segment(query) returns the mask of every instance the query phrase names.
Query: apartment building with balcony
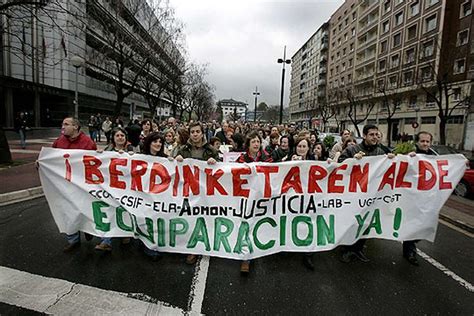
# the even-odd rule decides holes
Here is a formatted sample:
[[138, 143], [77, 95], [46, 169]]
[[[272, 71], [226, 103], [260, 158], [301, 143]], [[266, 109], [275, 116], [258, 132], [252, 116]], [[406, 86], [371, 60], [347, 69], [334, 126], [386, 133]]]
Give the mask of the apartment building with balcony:
[[318, 121], [318, 105], [325, 102], [326, 92], [327, 54], [329, 47], [329, 41], [328, 24], [324, 23], [292, 57], [292, 64], [289, 111], [290, 113], [290, 120], [306, 127], [316, 127], [315, 125]]
[[[117, 37], [117, 44], [122, 38], [122, 49], [139, 49], [133, 52], [143, 55], [145, 49], [149, 49], [149, 64], [141, 79], [147, 78], [156, 83], [162, 80], [172, 80], [180, 75], [184, 60], [172, 41], [161, 41], [166, 32], [163, 28], [156, 27], [153, 32], [147, 30], [146, 23], [159, 23], [153, 15], [152, 8], [143, 0], [78, 0], [65, 2], [45, 1], [41, 8], [32, 7], [30, 11], [13, 5], [7, 15], [0, 15], [1, 25], [5, 26], [1, 35], [2, 56], [0, 64], [0, 96], [2, 103], [0, 114], [0, 124], [7, 127], [13, 126], [14, 117], [19, 111], [27, 112], [34, 118], [34, 126], [58, 126], [64, 116], [73, 114], [76, 83], [76, 70], [71, 61], [71, 57], [80, 56], [86, 62], [78, 69], [77, 84], [79, 95], [79, 116], [83, 121], [92, 114], [112, 115], [117, 96], [115, 86], [119, 76], [114, 67], [116, 58], [120, 56], [118, 43], [114, 48], [107, 39], [113, 31]], [[144, 97], [144, 90], [138, 87], [124, 99], [121, 111], [124, 118], [129, 117], [129, 108], [135, 108], [138, 113], [149, 113], [149, 107]], [[167, 90], [160, 95], [158, 109], [169, 108], [171, 91]], [[139, 70], [139, 66], [131, 57], [124, 73], [129, 79]], [[14, 19], [9, 16], [20, 17], [17, 10], [24, 10], [30, 18]], [[111, 28], [104, 29], [105, 20]]]
[[[450, 107], [457, 106], [452, 112], [446, 128], [446, 143], [459, 147], [464, 143], [472, 116], [469, 111], [468, 97], [472, 94], [474, 40], [473, 36], [472, 1], [454, 0], [383, 0], [346, 0], [329, 19], [330, 45], [329, 49], [327, 98], [337, 114], [330, 123], [333, 127], [355, 129], [353, 120], [357, 121], [361, 127], [368, 123], [374, 123], [392, 140], [405, 133], [411, 135], [421, 130], [425, 130], [433, 133], [435, 143], [440, 139], [438, 109], [435, 100], [441, 95], [435, 91], [437, 84], [441, 82], [447, 86], [447, 90]], [[388, 128], [387, 119], [390, 112], [386, 105], [395, 110], [391, 118], [391, 136], [387, 134]], [[415, 121], [420, 125], [416, 128], [412, 128]]]
[[231, 98], [232, 99], [224, 99], [220, 100], [215, 104], [222, 109], [222, 113], [224, 121], [225, 120], [237, 120], [241, 118], [244, 118], [246, 114], [248, 109], [248, 105], [244, 102], [238, 101]]

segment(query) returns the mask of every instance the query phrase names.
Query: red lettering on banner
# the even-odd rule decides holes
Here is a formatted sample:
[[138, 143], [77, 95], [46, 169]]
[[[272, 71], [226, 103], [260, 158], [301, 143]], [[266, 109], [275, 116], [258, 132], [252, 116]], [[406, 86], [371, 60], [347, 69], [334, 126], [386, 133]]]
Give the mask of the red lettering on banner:
[[[102, 174], [99, 169], [102, 163], [101, 160], [94, 156], [83, 155], [83, 163], [85, 170], [84, 169], [85, 177], [85, 182], [88, 184], [100, 184], [104, 182], [104, 178]], [[96, 178], [98, 179], [94, 179], [94, 175]]]
[[452, 183], [450, 182], [446, 182], [444, 181], [444, 177], [448, 175], [448, 170], [444, 170], [443, 167], [448, 165], [448, 161], [446, 160], [439, 160], [437, 161], [439, 176], [439, 189], [441, 190], [448, 189], [452, 189]]
[[[152, 193], [157, 194], [163, 192], [167, 190], [171, 182], [171, 178], [167, 168], [160, 163], [153, 163], [150, 174], [150, 179], [149, 192]], [[161, 180], [161, 182], [157, 184], [156, 181], [156, 177], [159, 177]]]
[[314, 192], [322, 193], [322, 188], [318, 185], [317, 181], [324, 179], [327, 175], [328, 174], [327, 170], [323, 167], [318, 165], [312, 165], [310, 168], [309, 172], [308, 187], [308, 193], [316, 193]]
[[143, 192], [142, 184], [142, 180], [141, 177], [146, 173], [147, 169], [147, 162], [139, 160], [131, 160], [131, 172], [130, 170], [131, 178], [131, 190], [139, 191]]
[[392, 162], [391, 165], [384, 174], [380, 184], [378, 188], [378, 191], [381, 191], [387, 183], [389, 185], [391, 189], [393, 189], [395, 184], [395, 180], [396, 164], [395, 162]]
[[360, 165], [354, 165], [351, 172], [350, 177], [349, 192], [357, 192], [357, 186], [358, 184], [362, 192], [367, 192], [368, 183], [369, 169], [369, 164], [365, 164], [362, 170]]
[[[433, 166], [427, 161], [425, 161], [421, 160], [420, 162], [419, 160], [419, 167], [418, 184], [417, 186], [418, 190], [422, 190], [424, 191], [429, 190], [434, 187], [435, 184], [437, 179], [436, 172]], [[431, 174], [431, 178], [427, 179], [427, 172]]]
[[126, 188], [126, 184], [125, 182], [120, 180], [119, 177], [124, 175], [122, 171], [118, 170], [117, 171], [117, 166], [126, 166], [128, 162], [128, 159], [118, 158], [112, 158], [110, 161], [109, 167], [110, 181], [110, 187], [121, 189], [125, 189]]
[[221, 169], [216, 170], [213, 175], [212, 170], [213, 169], [207, 169], [206, 167], [205, 172], [207, 176], [206, 177], [206, 183], [207, 189], [206, 193], [208, 196], [212, 196], [216, 193], [214, 193], [215, 189], [217, 189], [221, 195], [228, 195], [224, 188], [218, 181], [224, 174], [224, 171]]
[[347, 164], [343, 164], [340, 166], [335, 168], [330, 174], [328, 180], [328, 193], [343, 193], [344, 191], [344, 186], [342, 186], [336, 185], [336, 181], [340, 181], [343, 180], [343, 176], [344, 175], [336, 173], [340, 170], [346, 170], [347, 168]]
[[281, 190], [281, 194], [283, 194], [287, 192], [292, 188], [295, 192], [296, 193], [303, 193], [302, 186], [300, 178], [300, 168], [297, 166], [293, 166], [289, 171], [285, 177], [282, 184]]
[[178, 167], [177, 165], [175, 168], [175, 174], [173, 188], [173, 195], [175, 198], [178, 194], [178, 188], [180, 177]]
[[247, 197], [248, 199], [250, 190], [242, 188], [242, 185], [248, 184], [248, 180], [246, 179], [242, 179], [241, 176], [251, 174], [251, 170], [249, 166], [245, 166], [243, 167], [233, 168], [231, 169], [233, 186], [233, 196], [238, 196]]
[[265, 177], [264, 192], [264, 197], [266, 198], [271, 197], [272, 191], [271, 193], [270, 173], [278, 173], [279, 171], [279, 167], [277, 166], [256, 166], [256, 172], [259, 173], [264, 173]]
[[194, 166], [194, 173], [192, 172], [191, 167], [192, 166], [184, 165], [183, 168], [183, 178], [184, 182], [183, 187], [183, 196], [188, 197], [189, 195], [189, 189], [191, 189], [192, 193], [195, 195], [199, 195], [200, 190], [199, 183], [199, 176], [200, 170], [198, 166]]
[[406, 175], [408, 167], [408, 162], [401, 161], [400, 164], [396, 179], [395, 187], [398, 188], [410, 188], [412, 187], [412, 183], [405, 181], [405, 179], [404, 179]]

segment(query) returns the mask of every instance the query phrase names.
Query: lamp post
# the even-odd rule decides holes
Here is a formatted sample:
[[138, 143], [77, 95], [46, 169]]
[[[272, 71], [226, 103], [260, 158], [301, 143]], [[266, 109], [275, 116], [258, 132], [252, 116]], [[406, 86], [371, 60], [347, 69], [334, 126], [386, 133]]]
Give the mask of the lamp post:
[[257, 108], [257, 101], [258, 95], [260, 95], [259, 91], [258, 93], [258, 89], [257, 85], [254, 93], [253, 91], [253, 95], [255, 95], [255, 101], [254, 116], [254, 123], [256, 122]]
[[74, 106], [75, 104], [74, 111], [74, 117], [78, 119], [78, 114], [79, 116], [78, 110], [79, 106], [78, 101], [78, 69], [85, 63], [84, 59], [79, 56], [75, 56], [71, 57], [70, 61], [75, 68], [75, 95]]
[[285, 71], [285, 64], [290, 64], [291, 62], [291, 60], [290, 59], [286, 59], [286, 44], [284, 47], [284, 52], [283, 59], [279, 58], [277, 61], [278, 63], [282, 63], [282, 77], [281, 88], [280, 107], [280, 111], [279, 122], [280, 126], [282, 124], [283, 112], [283, 105], [284, 91]]

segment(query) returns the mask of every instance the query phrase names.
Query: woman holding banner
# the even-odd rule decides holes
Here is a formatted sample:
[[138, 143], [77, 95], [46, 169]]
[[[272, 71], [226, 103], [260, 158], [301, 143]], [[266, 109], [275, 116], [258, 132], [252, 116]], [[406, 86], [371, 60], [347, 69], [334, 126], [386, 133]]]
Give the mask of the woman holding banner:
[[290, 160], [291, 156], [292, 156], [293, 146], [293, 139], [290, 135], [285, 135], [280, 138], [280, 146], [276, 149], [273, 151], [272, 156], [273, 162], [280, 162]]
[[[294, 160], [316, 160], [314, 155], [311, 152], [311, 145], [309, 139], [305, 137], [297, 138], [295, 149], [295, 153], [290, 160], [296, 161]], [[314, 272], [314, 264], [312, 258], [314, 253], [306, 253], [303, 259], [303, 263], [306, 268]], [[327, 160], [321, 155], [320, 160]], [[315, 149], [317, 148], [318, 144], [316, 144]], [[320, 149], [323, 151], [323, 148]]]
[[[121, 153], [126, 152], [133, 152], [133, 148], [128, 142], [128, 137], [127, 133], [124, 128], [120, 127], [115, 127], [111, 132], [111, 141], [103, 151], [113, 151]], [[113, 238], [109, 237], [102, 238], [100, 243], [95, 246], [95, 250], [108, 252], [112, 251], [112, 239]], [[130, 238], [123, 238], [122, 241], [123, 244], [127, 244], [130, 242]]]
[[[142, 153], [146, 155], [151, 155], [151, 156], [167, 158], [168, 156], [165, 152], [165, 139], [160, 132], [151, 132], [143, 141]], [[144, 253], [154, 261], [158, 261], [161, 257], [161, 253], [158, 251], [150, 249], [143, 244], [144, 249]]]
[[[257, 131], [253, 131], [248, 134], [247, 135], [245, 143], [246, 152], [242, 153], [240, 157], [235, 161], [241, 163], [264, 162], [272, 162], [273, 160], [268, 154], [262, 147], [262, 139]], [[250, 270], [250, 260], [242, 260], [240, 271], [244, 274], [248, 274]]]

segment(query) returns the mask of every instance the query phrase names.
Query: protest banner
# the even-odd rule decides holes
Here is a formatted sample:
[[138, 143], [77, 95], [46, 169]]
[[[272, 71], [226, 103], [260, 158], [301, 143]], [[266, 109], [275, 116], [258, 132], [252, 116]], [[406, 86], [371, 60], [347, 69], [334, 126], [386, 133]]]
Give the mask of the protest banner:
[[221, 163], [209, 166], [206, 162], [190, 159], [180, 162], [150, 156], [76, 150], [42, 148], [39, 159], [39, 172], [45, 195], [60, 232], [71, 234], [79, 230], [103, 237], [133, 237], [141, 239], [147, 247], [160, 251], [199, 254], [238, 259], [251, 259], [282, 251], [309, 252], [330, 250], [339, 245], [349, 245], [361, 238], [379, 238], [397, 240], [425, 239], [431, 241], [435, 238], [439, 211], [465, 172], [465, 158], [461, 155], [431, 156], [418, 155], [414, 157], [398, 156], [392, 160], [384, 156], [365, 157], [360, 160], [351, 159], [341, 164], [313, 161], [293, 161], [281, 163], [253, 163], [249, 164]]

